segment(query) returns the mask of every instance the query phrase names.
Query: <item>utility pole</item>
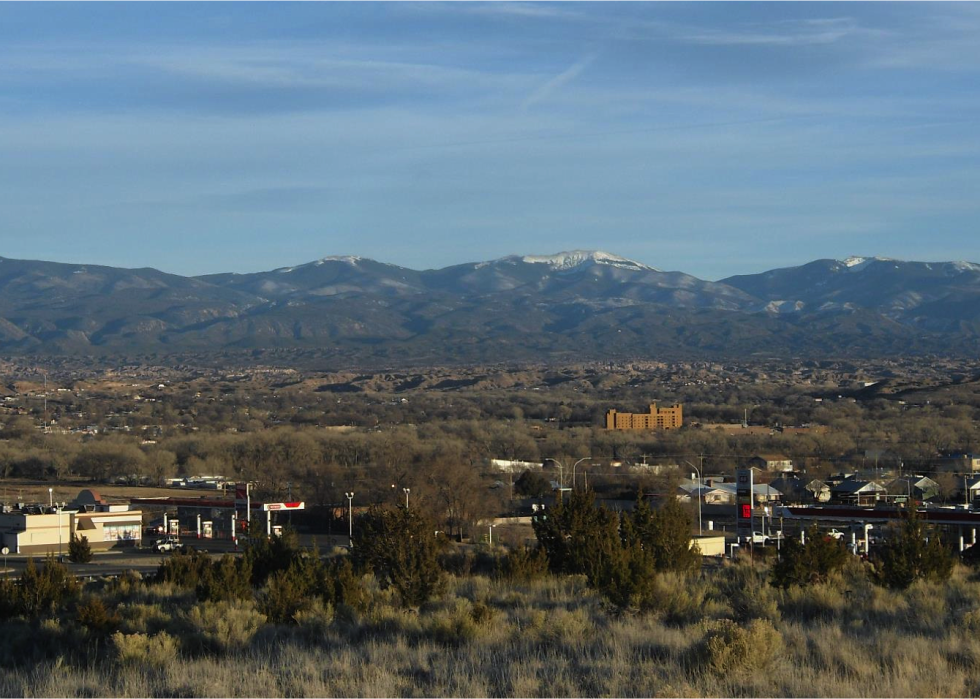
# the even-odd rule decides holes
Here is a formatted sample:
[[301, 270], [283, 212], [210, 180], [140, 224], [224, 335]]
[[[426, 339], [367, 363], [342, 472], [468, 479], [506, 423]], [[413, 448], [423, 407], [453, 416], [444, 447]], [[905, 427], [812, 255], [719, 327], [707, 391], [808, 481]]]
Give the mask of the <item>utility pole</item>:
[[346, 492], [345, 495], [349, 502], [349, 543], [352, 548], [352, 523], [353, 519], [352, 510], [352, 501], [354, 494], [353, 492]]

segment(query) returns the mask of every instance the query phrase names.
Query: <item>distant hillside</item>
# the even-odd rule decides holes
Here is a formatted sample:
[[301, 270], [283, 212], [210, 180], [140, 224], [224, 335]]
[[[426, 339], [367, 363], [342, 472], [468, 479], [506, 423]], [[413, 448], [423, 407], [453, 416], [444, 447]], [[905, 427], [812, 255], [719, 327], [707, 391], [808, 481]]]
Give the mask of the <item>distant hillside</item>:
[[802, 266], [710, 282], [679, 272], [665, 272], [606, 252], [576, 251], [545, 256], [515, 256], [421, 272], [357, 257], [328, 257], [304, 265], [251, 274], [219, 274], [190, 278], [149, 270], [0, 259], [0, 351], [8, 353], [107, 354], [309, 347], [348, 363], [432, 362], [437, 363], [560, 359], [733, 357], [749, 355], [883, 356], [922, 352], [968, 355], [980, 350], [980, 265], [962, 262], [929, 263], [870, 258], [815, 261]]

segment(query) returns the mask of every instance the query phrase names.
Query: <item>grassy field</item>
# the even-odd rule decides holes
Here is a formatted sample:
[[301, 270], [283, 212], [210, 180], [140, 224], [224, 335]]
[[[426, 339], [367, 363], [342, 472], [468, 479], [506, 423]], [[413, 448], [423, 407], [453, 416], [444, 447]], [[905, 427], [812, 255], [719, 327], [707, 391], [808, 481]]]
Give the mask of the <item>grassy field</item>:
[[401, 609], [393, 595], [365, 578], [369, 602], [360, 610], [313, 605], [288, 626], [267, 624], [254, 602], [198, 602], [194, 594], [162, 583], [102, 583], [101, 595], [119, 616], [115, 634], [101, 636], [66, 619], [47, 619], [36, 628], [23, 621], [7, 621], [0, 636], [0, 648], [8, 667], [0, 677], [0, 694], [7, 696], [890, 696], [976, 696], [980, 690], [980, 585], [961, 567], [945, 585], [918, 583], [900, 593], [871, 584], [857, 562], [824, 584], [784, 591], [768, 586], [765, 570], [746, 563], [727, 565], [687, 579], [668, 573], [658, 576], [660, 607], [649, 615], [614, 614], [578, 577], [554, 578], [521, 584], [479, 576], [453, 577], [446, 595], [417, 609]]

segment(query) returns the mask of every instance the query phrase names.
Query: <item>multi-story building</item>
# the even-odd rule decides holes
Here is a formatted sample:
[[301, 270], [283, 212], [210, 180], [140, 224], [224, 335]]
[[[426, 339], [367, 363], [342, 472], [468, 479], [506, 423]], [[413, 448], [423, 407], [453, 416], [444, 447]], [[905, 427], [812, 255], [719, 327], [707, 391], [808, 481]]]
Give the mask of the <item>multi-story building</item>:
[[606, 412], [606, 428], [613, 430], [637, 430], [676, 429], [681, 427], [683, 422], [683, 412], [681, 403], [664, 408], [658, 408], [657, 403], [652, 403], [648, 414], [621, 413], [614, 409]]

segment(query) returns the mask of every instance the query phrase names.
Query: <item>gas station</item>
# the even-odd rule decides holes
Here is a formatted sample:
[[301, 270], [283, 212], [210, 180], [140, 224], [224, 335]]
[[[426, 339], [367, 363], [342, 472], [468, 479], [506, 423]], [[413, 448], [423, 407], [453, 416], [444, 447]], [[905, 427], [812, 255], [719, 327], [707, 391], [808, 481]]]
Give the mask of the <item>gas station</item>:
[[281, 514], [305, 509], [305, 502], [264, 502], [253, 500], [251, 496], [251, 483], [238, 483], [235, 487], [235, 499], [220, 499], [203, 496], [198, 498], [166, 497], [135, 498], [130, 501], [133, 506], [138, 505], [145, 511], [152, 513], [162, 511], [164, 534], [169, 536], [229, 540], [235, 543], [242, 537], [254, 536], [259, 531], [266, 536], [281, 533], [282, 525], [279, 521]]

